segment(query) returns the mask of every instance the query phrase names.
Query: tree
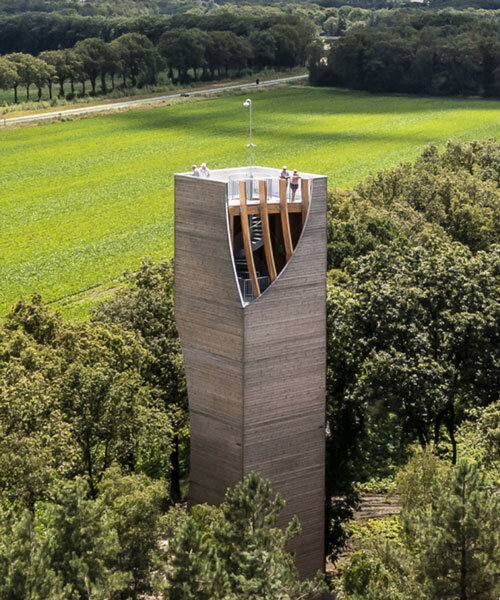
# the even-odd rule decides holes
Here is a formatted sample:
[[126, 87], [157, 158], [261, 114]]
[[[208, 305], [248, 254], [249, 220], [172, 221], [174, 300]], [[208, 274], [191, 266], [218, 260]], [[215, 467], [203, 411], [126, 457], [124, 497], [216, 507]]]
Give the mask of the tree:
[[116, 559], [118, 571], [129, 573], [131, 582], [129, 589], [134, 599], [148, 587], [152, 569], [156, 567], [160, 542], [163, 531], [162, 515], [168, 504], [168, 493], [164, 482], [150, 479], [142, 473], [124, 474], [115, 466], [108, 469], [99, 487], [99, 498], [105, 507], [108, 520], [117, 534], [120, 550]]
[[498, 280], [498, 229], [495, 216], [500, 209], [498, 144], [493, 140], [466, 144], [450, 141], [443, 153], [429, 147], [414, 164], [403, 164], [390, 171], [381, 172], [357, 185], [353, 191], [336, 190], [329, 195], [328, 218], [328, 281], [327, 420], [327, 515], [329, 552], [334, 552], [346, 540], [344, 524], [357, 504], [354, 482], [392, 476], [394, 466], [405, 461], [408, 447], [416, 440], [423, 446], [433, 443], [453, 460], [464, 450], [457, 438], [457, 426], [467, 418], [472, 408], [485, 407], [496, 401], [499, 386], [497, 372], [500, 318], [494, 298]]
[[499, 400], [486, 407], [476, 407], [470, 410], [467, 415], [467, 419], [460, 427], [457, 435], [459, 447], [463, 449], [461, 453], [466, 454], [472, 458], [486, 470], [495, 485], [500, 481], [500, 400]]
[[71, 93], [73, 97], [75, 93], [75, 89], [74, 87], [75, 81], [82, 80], [82, 93], [85, 94], [85, 72], [83, 66], [83, 62], [80, 56], [72, 49], [65, 51], [66, 72], [71, 86]]
[[26, 511], [18, 518], [8, 513], [2, 524], [2, 534], [0, 544], [0, 596], [13, 600], [23, 600], [28, 597], [34, 600], [42, 600], [49, 597], [58, 600], [69, 598], [82, 599], [94, 598], [104, 600], [117, 591], [126, 587], [128, 575], [117, 571], [115, 567], [119, 546], [117, 536], [107, 520], [102, 503], [88, 499], [85, 481], [78, 479], [73, 482], [67, 482], [54, 492], [54, 500], [39, 505], [34, 515]]
[[274, 60], [274, 65], [284, 67], [292, 67], [300, 63], [301, 59], [301, 43], [298, 31], [292, 25], [275, 25], [268, 30], [268, 33], [275, 39], [276, 49]]
[[173, 265], [171, 261], [164, 261], [155, 265], [146, 261], [137, 272], [127, 274], [130, 286], [119, 291], [110, 299], [103, 302], [93, 310], [92, 321], [114, 325], [139, 335], [144, 345], [153, 357], [148, 369], [144, 375], [151, 384], [153, 392], [159, 399], [171, 417], [174, 428], [174, 450], [171, 457], [171, 494], [174, 499], [180, 499], [180, 483], [181, 471], [179, 451], [179, 443], [183, 441], [188, 420], [186, 387], [181, 349], [175, 324], [173, 291], [174, 291]]
[[[14, 87], [19, 77], [17, 68], [15, 64], [7, 59], [0, 56], [0, 89], [8, 89]], [[17, 85], [15, 89], [16, 96], [15, 101], [17, 104]]]
[[[100, 74], [104, 74], [104, 69], [106, 62], [106, 58], [108, 46], [104, 41], [98, 38], [90, 38], [77, 42], [74, 49], [80, 58], [82, 62], [83, 71], [91, 82], [93, 96], [96, 92], [96, 82], [97, 78]], [[104, 86], [103, 92], [106, 91]]]
[[434, 598], [458, 598], [462, 600], [493, 600], [499, 593], [498, 572], [500, 568], [500, 499], [492, 493], [486, 484], [485, 476], [476, 464], [461, 458], [454, 470], [446, 479], [436, 496], [435, 502], [431, 509], [415, 516], [410, 513], [405, 516], [407, 535], [416, 543], [419, 577], [427, 594]]
[[215, 70], [217, 69], [219, 78], [221, 75], [221, 69], [227, 61], [227, 57], [229, 54], [229, 48], [227, 32], [221, 31], [209, 32], [209, 40], [205, 49], [205, 57], [207, 65], [210, 71], [211, 77], [213, 80], [215, 77]]
[[38, 58], [46, 63], [47, 67], [47, 84], [49, 92], [49, 99], [52, 100], [53, 96], [53, 84], [56, 77], [57, 73], [55, 65], [56, 61], [56, 56], [53, 55], [53, 53], [58, 51], [46, 51], [39, 54]]
[[324, 590], [320, 574], [315, 580], [301, 582], [291, 556], [286, 550], [286, 544], [301, 531], [296, 517], [284, 531], [277, 527], [277, 519], [284, 505], [279, 496], [273, 497], [269, 482], [263, 479], [257, 474], [251, 473], [232, 490], [228, 490], [222, 508], [195, 507], [189, 515], [177, 515], [174, 521], [166, 555], [165, 571], [167, 580], [166, 596], [172, 600], [232, 600], [248, 598], [289, 598], [294, 600], [305, 599]]
[[104, 92], [105, 88], [105, 73], [109, 74], [111, 78], [112, 91], [115, 89], [115, 75], [120, 72], [121, 67], [120, 60], [120, 55], [118, 45], [112, 42], [107, 44], [105, 50], [101, 76], [102, 76], [101, 85]]
[[0, 506], [0, 597], [15, 600], [23, 600], [28, 597], [34, 600], [75, 598], [83, 600], [134, 597], [150, 589], [151, 572], [158, 559], [158, 546], [162, 529], [162, 511], [166, 505], [167, 497], [164, 484], [141, 475], [122, 475], [115, 465], [106, 474], [100, 486], [98, 499], [91, 499], [86, 481], [82, 477], [68, 482], [58, 481], [50, 483], [47, 500], [37, 503], [32, 512], [26, 510], [16, 511]]
[[[41, 96], [41, 88], [47, 79], [49, 74], [45, 63], [42, 61], [28, 54], [18, 53], [14, 53], [7, 56], [8, 60], [16, 65], [19, 78], [19, 83], [26, 85], [26, 99], [30, 101], [30, 86], [37, 83], [39, 90], [39, 100]], [[17, 101], [17, 83], [15, 87], [16, 103]]]
[[276, 40], [273, 35], [268, 29], [264, 31], [258, 31], [253, 33], [250, 37], [250, 41], [252, 48], [252, 61], [254, 65], [260, 68], [262, 67], [274, 65], [276, 62], [276, 57], [277, 45]]
[[[8, 455], [0, 463], [6, 472], [0, 472], [0, 482], [14, 497], [26, 499], [27, 505], [32, 507], [37, 500], [44, 497], [44, 483], [57, 472], [59, 477], [70, 478], [79, 475], [86, 477], [92, 496], [96, 496], [99, 484], [108, 468], [115, 462], [127, 472], [145, 472], [159, 478], [168, 478], [172, 433], [170, 417], [158, 395], [152, 396], [143, 374], [148, 371], [150, 357], [132, 333], [98, 324], [63, 324], [60, 318], [47, 312], [38, 296], [30, 304], [20, 301], [9, 315], [0, 331], [0, 431], [7, 435], [3, 449]], [[40, 447], [42, 451], [40, 458], [31, 456], [29, 450], [37, 451]], [[16, 456], [17, 449], [26, 446], [26, 450]], [[44, 468], [37, 472], [40, 462]], [[13, 464], [17, 470], [11, 473]]]
[[180, 81], [187, 81], [189, 69], [193, 69], [196, 80], [197, 76], [197, 70], [205, 65], [205, 58], [206, 46], [210, 41], [208, 35], [198, 29], [173, 29], [164, 33], [160, 39], [158, 48], [161, 55], [165, 58], [170, 69], [177, 69]]
[[230, 68], [235, 68], [240, 69], [246, 66], [252, 54], [251, 46], [247, 39], [236, 35], [231, 32], [220, 31], [209, 32], [209, 37], [204, 41], [206, 63], [210, 69], [212, 78], [214, 77], [215, 69], [217, 69], [220, 77], [221, 72], [221, 68], [225, 68], [226, 77]]
[[[361, 15], [354, 15], [350, 7], [341, 7], [337, 15], [325, 20], [324, 29], [343, 36], [332, 45], [326, 70], [319, 75], [311, 70], [311, 80], [319, 83], [340, 84], [359, 89], [374, 91], [394, 91], [443, 95], [462, 95], [475, 94], [494, 95], [499, 89], [497, 80], [500, 55], [497, 39], [498, 35], [498, 22], [487, 21], [476, 13], [458, 13], [450, 14], [430, 12], [424, 14], [420, 11], [402, 11], [378, 12], [368, 21]], [[353, 26], [351, 19], [363, 24], [363, 28]]]
[[158, 56], [156, 50], [151, 42], [146, 36], [136, 33], [128, 33], [121, 36], [115, 40], [115, 44], [120, 56], [124, 69], [124, 74], [129, 76], [134, 87], [137, 83], [138, 75], [142, 72], [147, 72], [151, 70], [156, 73], [158, 66]]
[[244, 37], [234, 35], [230, 32], [227, 42], [228, 43], [229, 55], [225, 55], [224, 65], [226, 72], [226, 77], [228, 74], [229, 68], [234, 68], [240, 71], [246, 67], [252, 55], [252, 52], [250, 44]]
[[[369, 257], [349, 266], [350, 280], [346, 287], [348, 302], [344, 290], [337, 292], [332, 287], [329, 355], [334, 397], [341, 389], [345, 399], [358, 406], [384, 407], [399, 416], [403, 434], [425, 445], [432, 439], [438, 443], [443, 425], [450, 436], [454, 460], [456, 456], [456, 426], [464, 407], [490, 403], [494, 400], [498, 384], [495, 366], [498, 351], [495, 340], [499, 334], [500, 320], [494, 301], [499, 255], [496, 250], [489, 254], [478, 253], [475, 257], [456, 244], [434, 247], [409, 249], [404, 256], [396, 249], [377, 249]], [[468, 286], [468, 294], [463, 294], [464, 286]]]
[[[40, 59], [52, 67], [58, 82], [60, 89], [60, 98], [65, 96], [64, 84], [69, 78], [72, 82], [78, 78], [82, 70], [82, 62], [78, 55], [72, 50], [54, 50], [45, 52], [40, 55]], [[50, 97], [52, 97], [52, 81], [49, 81], [49, 89]]]
[[37, 58], [37, 68], [34, 79], [34, 83], [37, 87], [38, 91], [38, 101], [41, 101], [42, 91], [43, 87], [53, 80], [55, 74], [55, 70], [53, 66], [49, 65], [42, 60]]
[[399, 600], [455, 599], [460, 600], [494, 600], [498, 595], [500, 585], [498, 580], [500, 540], [499, 528], [500, 498], [493, 493], [494, 488], [487, 480], [485, 472], [475, 462], [462, 458], [454, 468], [439, 460], [432, 451], [418, 453], [398, 475], [397, 484], [403, 501], [401, 516], [385, 520], [381, 523], [370, 522], [358, 529], [354, 536], [357, 550], [351, 557], [343, 572], [338, 592], [341, 600], [356, 600], [360, 598], [379, 600], [390, 597]]

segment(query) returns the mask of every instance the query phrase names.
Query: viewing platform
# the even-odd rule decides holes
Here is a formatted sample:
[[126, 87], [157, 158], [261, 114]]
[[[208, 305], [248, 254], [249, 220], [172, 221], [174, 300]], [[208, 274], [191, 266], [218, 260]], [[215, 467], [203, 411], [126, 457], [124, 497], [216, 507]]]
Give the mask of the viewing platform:
[[292, 256], [301, 236], [309, 211], [312, 195], [313, 180], [319, 175], [307, 173], [299, 173], [296, 187], [291, 185], [291, 177], [281, 178], [281, 170], [263, 167], [240, 167], [211, 171], [210, 177], [196, 177], [190, 172], [177, 175], [197, 179], [202, 187], [204, 182], [217, 182], [225, 184], [225, 199], [228, 224], [228, 232], [236, 278], [238, 282], [243, 303], [246, 304], [259, 297], [276, 279]]

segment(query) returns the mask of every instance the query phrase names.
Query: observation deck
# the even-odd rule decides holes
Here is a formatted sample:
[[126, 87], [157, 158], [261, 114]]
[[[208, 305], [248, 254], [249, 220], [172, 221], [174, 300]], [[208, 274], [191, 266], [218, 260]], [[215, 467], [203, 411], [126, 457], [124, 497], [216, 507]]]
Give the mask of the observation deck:
[[[242, 301], [245, 305], [257, 298], [274, 282], [290, 259], [298, 243], [308, 215], [314, 179], [321, 176], [308, 173], [300, 173], [295, 187], [291, 185], [292, 178], [285, 179], [280, 177], [281, 170], [263, 167], [239, 167], [212, 171], [209, 178], [199, 177], [200, 181], [212, 181], [226, 184], [226, 208], [233, 261]], [[197, 179], [190, 172], [177, 175]]]

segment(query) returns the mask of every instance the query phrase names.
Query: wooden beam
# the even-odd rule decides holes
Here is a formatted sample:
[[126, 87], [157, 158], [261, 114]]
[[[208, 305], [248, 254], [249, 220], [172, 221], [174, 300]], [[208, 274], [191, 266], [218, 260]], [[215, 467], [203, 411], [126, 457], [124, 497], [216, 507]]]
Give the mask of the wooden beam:
[[301, 188], [302, 220], [302, 226], [304, 226], [307, 216], [309, 208], [310, 203], [309, 196], [309, 180], [301, 178]]
[[[267, 203], [267, 210], [268, 214], [280, 214], [280, 204], [276, 203]], [[302, 208], [300, 203], [288, 203], [288, 213], [302, 213]], [[247, 212], [249, 215], [256, 214], [260, 214], [260, 204], [247, 204]], [[231, 206], [227, 209], [229, 210], [229, 215], [236, 216], [240, 215], [240, 206]]]
[[259, 181], [259, 192], [262, 228], [265, 253], [268, 270], [271, 282], [275, 280], [277, 276], [271, 239], [269, 223], [267, 199], [267, 186], [266, 181]]
[[282, 230], [285, 246], [286, 260], [288, 263], [293, 253], [293, 246], [291, 236], [287, 201], [286, 197], [287, 183], [285, 179], [280, 179], [279, 184], [280, 206]]
[[234, 219], [235, 215], [233, 212], [229, 211], [229, 218], [230, 230], [231, 246], [233, 249], [234, 245]]
[[240, 180], [239, 184], [240, 200], [241, 216], [242, 232], [247, 266], [252, 283], [254, 299], [260, 295], [260, 290], [256, 272], [254, 260], [248, 221], [248, 215], [246, 199], [246, 182]]

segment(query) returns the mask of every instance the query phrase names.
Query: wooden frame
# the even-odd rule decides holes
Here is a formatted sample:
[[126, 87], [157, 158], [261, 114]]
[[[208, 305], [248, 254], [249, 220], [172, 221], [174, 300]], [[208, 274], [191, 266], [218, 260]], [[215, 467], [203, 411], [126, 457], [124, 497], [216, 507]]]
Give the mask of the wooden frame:
[[287, 185], [287, 181], [284, 179], [280, 179], [279, 182], [280, 209], [281, 215], [282, 230], [284, 241], [286, 257], [286, 261], [289, 261], [293, 253], [293, 246], [291, 237], [289, 217], [288, 214], [288, 205], [286, 197]]
[[240, 180], [239, 184], [240, 198], [241, 218], [242, 232], [247, 266], [252, 284], [254, 298], [257, 298], [260, 294], [260, 290], [254, 262], [252, 245], [248, 221], [248, 216], [246, 194], [246, 183]]
[[[267, 203], [267, 214], [279, 214], [281, 211], [281, 205], [277, 203]], [[247, 213], [250, 215], [255, 214], [259, 214], [261, 211], [261, 204], [255, 204], [251, 205], [247, 204]], [[303, 207], [298, 203], [294, 203], [292, 204], [288, 204], [288, 213], [303, 213]], [[228, 211], [230, 216], [240, 216], [240, 206], [229, 206]]]
[[231, 246], [234, 247], [234, 221], [235, 213], [231, 212], [229, 212], [229, 220], [230, 230]]
[[265, 181], [259, 181], [260, 214], [261, 214], [262, 229], [266, 261], [271, 282], [275, 280], [277, 276], [271, 239], [269, 222], [267, 198], [267, 185]]
[[302, 208], [301, 206], [302, 212], [302, 226], [304, 226], [307, 216], [309, 208], [309, 180], [305, 179], [301, 179], [301, 186]]

